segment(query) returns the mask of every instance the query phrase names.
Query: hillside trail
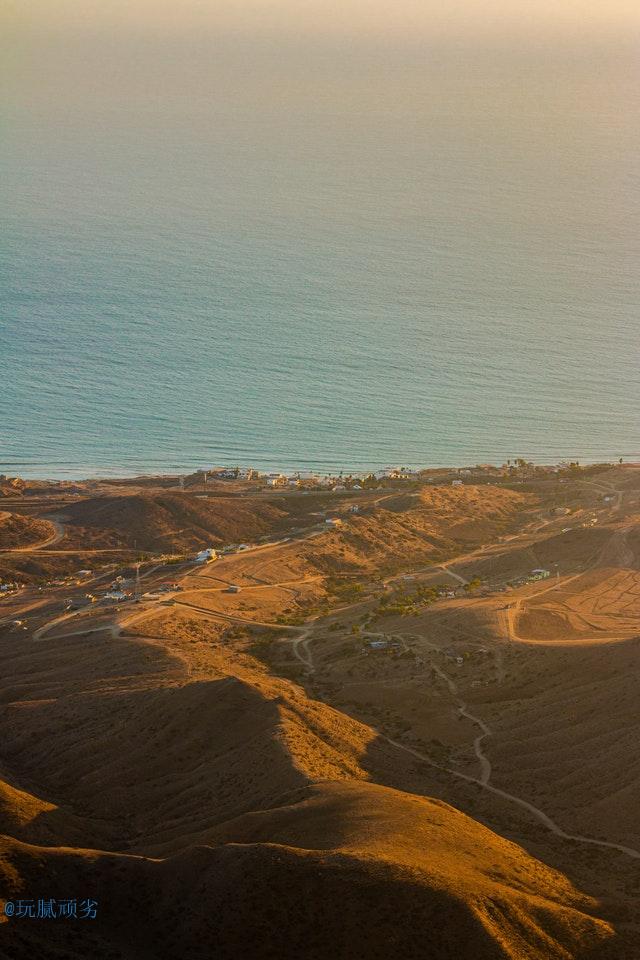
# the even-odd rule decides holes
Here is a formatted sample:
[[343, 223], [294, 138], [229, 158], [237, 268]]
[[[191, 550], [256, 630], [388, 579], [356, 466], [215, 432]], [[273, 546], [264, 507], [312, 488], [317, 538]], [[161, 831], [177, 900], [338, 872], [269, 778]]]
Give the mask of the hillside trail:
[[[491, 764], [482, 749], [482, 741], [494, 734], [488, 724], [468, 711], [464, 702], [458, 698], [457, 685], [442, 669], [434, 665], [436, 671], [446, 683], [450, 692], [456, 701], [459, 713], [477, 725], [481, 732], [474, 740], [474, 751], [481, 767], [481, 777], [475, 777], [450, 768], [440, 766], [426, 754], [389, 737], [373, 726], [372, 728], [381, 739], [398, 749], [413, 756], [423, 762], [456, 778], [476, 785], [490, 793], [514, 804], [530, 813], [551, 832], [560, 838], [621, 853], [633, 859], [640, 860], [640, 850], [618, 843], [596, 839], [580, 834], [573, 834], [564, 830], [541, 809], [532, 803], [518, 796], [491, 784]], [[298, 659], [303, 662], [308, 673], [313, 674], [316, 670], [310, 645], [312, 638], [312, 627], [303, 630], [294, 642], [294, 652]], [[439, 650], [434, 644], [428, 644], [434, 649]]]
[[590, 486], [604, 493], [614, 495], [615, 499], [615, 503], [611, 507], [611, 511], [616, 513], [621, 511], [625, 492], [604, 481], [595, 481], [581, 480], [580, 483], [584, 485]]
[[42, 518], [53, 527], [53, 532], [40, 542], [26, 546], [8, 548], [0, 551], [0, 555], [16, 554], [36, 552], [50, 546], [54, 545], [62, 540], [66, 532], [62, 523], [57, 520], [50, 517], [43, 516]]
[[[474, 752], [479, 763], [481, 772], [479, 780], [484, 785], [488, 784], [492, 772], [491, 763], [482, 748], [482, 741], [493, 733], [483, 719], [474, 715], [468, 710], [467, 705], [460, 697], [456, 683], [437, 663], [430, 663], [431, 668], [444, 682], [457, 709], [459, 716], [467, 719], [480, 729], [480, 733], [474, 740], [473, 744]], [[439, 646], [428, 641], [424, 638], [413, 634], [398, 633], [393, 635], [400, 637], [407, 650], [406, 639], [418, 640], [422, 646], [426, 646], [438, 653], [442, 652]], [[363, 631], [362, 636], [385, 637], [383, 633], [368, 631]], [[307, 647], [307, 652], [310, 659], [311, 655]]]

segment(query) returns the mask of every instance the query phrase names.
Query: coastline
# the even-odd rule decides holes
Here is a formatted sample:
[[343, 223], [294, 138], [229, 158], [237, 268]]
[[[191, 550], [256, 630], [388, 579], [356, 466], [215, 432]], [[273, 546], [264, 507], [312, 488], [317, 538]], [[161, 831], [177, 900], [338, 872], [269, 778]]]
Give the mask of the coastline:
[[188, 487], [240, 483], [260, 484], [275, 491], [282, 488], [286, 479], [290, 486], [297, 481], [300, 486], [314, 485], [329, 486], [341, 483], [344, 478], [348, 485], [369, 479], [404, 481], [426, 481], [430, 479], [460, 477], [467, 482], [487, 482], [492, 479], [520, 481], [565, 475], [575, 463], [582, 470], [591, 470], [597, 467], [631, 467], [640, 465], [640, 457], [627, 460], [582, 460], [576, 457], [559, 460], [536, 461], [520, 459], [521, 469], [514, 468], [518, 458], [510, 458], [511, 470], [507, 462], [425, 464], [377, 465], [363, 469], [320, 469], [279, 466], [273, 468], [219, 463], [205, 467], [183, 467], [176, 469], [129, 470], [116, 468], [106, 471], [91, 473], [81, 470], [62, 473], [49, 473], [43, 470], [9, 470], [0, 463], [0, 481], [16, 479], [30, 486], [55, 486], [75, 485], [91, 487], [112, 484], [152, 486], [156, 483], [163, 486]]
[[[479, 465], [500, 468], [507, 462], [498, 458], [487, 458], [473, 462], [452, 459], [445, 462], [426, 462], [416, 463], [398, 457], [393, 463], [380, 461], [363, 464], [334, 464], [309, 460], [304, 463], [267, 461], [251, 462], [239, 458], [238, 460], [218, 460], [207, 464], [202, 461], [164, 464], [152, 463], [133, 466], [93, 467], [85, 465], [67, 467], [32, 465], [16, 461], [0, 462], [0, 476], [19, 477], [25, 480], [57, 483], [72, 482], [102, 482], [187, 476], [204, 471], [228, 470], [238, 468], [242, 471], [255, 470], [261, 474], [272, 475], [287, 474], [307, 479], [314, 476], [348, 476], [361, 477], [401, 466], [415, 474], [431, 471], [473, 470]], [[509, 459], [513, 462], [520, 457], [536, 467], [549, 468], [565, 463], [579, 462], [583, 467], [599, 464], [619, 464], [620, 457], [598, 458], [569, 454], [562, 457], [528, 457], [517, 452]], [[632, 464], [640, 461], [640, 453], [621, 457], [623, 464]]]

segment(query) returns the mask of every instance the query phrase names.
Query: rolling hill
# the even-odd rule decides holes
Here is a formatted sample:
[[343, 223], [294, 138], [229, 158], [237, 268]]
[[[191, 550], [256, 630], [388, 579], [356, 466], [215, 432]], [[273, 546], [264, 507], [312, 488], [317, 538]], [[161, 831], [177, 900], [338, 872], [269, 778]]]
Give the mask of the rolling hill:
[[99, 913], [94, 921], [46, 922], [15, 920], [0, 925], [0, 945], [9, 949], [12, 960], [40, 957], [84, 958], [89, 955], [116, 958], [232, 958], [325, 960], [328, 956], [377, 960], [393, 955], [434, 960], [553, 960], [593, 956], [613, 938], [610, 926], [592, 915], [595, 904], [573, 888], [565, 878], [448, 805], [367, 783], [330, 781], [291, 793], [279, 806], [249, 814], [219, 827], [219, 842], [195, 846], [171, 859], [161, 860], [81, 850], [36, 847], [5, 838], [1, 863], [5, 896], [29, 896], [25, 891], [46, 891], [46, 896], [61, 899], [74, 895], [97, 899]]

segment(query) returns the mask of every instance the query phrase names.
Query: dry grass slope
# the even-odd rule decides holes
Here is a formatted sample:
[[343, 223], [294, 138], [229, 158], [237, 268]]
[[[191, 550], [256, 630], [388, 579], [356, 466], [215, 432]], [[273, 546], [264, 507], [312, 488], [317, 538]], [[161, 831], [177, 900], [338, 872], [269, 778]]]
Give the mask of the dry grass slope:
[[613, 936], [607, 924], [589, 915], [594, 905], [561, 876], [449, 806], [364, 782], [323, 783], [294, 792], [278, 807], [248, 815], [219, 827], [216, 845], [196, 846], [172, 859], [159, 861], [87, 851], [53, 850], [6, 841], [2, 859], [5, 887], [12, 896], [47, 885], [47, 894], [59, 898], [78, 888], [101, 900], [104, 909], [96, 923], [79, 928], [63, 924], [12, 923], [0, 928], [0, 944], [11, 942], [12, 960], [36, 956], [78, 958], [90, 955], [127, 958], [150, 956], [163, 960], [252, 957], [256, 960], [324, 959], [329, 956], [377, 960], [393, 955], [441, 960], [566, 960], [589, 956]]
[[267, 534], [281, 525], [286, 513], [267, 501], [214, 498], [200, 499], [188, 494], [172, 493], [150, 494], [142, 494], [98, 497], [80, 501], [65, 507], [64, 518], [70, 525], [69, 538], [83, 531], [109, 545], [137, 545], [139, 549], [168, 550], [191, 550], [206, 545], [250, 539]]
[[54, 533], [54, 528], [48, 521], [31, 517], [0, 511], [0, 550], [7, 550], [34, 545], [44, 541]]

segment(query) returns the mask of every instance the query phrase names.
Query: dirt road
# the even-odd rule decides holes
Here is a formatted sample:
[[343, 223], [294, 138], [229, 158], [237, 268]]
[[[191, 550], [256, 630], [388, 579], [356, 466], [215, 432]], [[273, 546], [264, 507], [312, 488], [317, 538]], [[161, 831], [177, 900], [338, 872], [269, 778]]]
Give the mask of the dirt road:
[[20, 547], [13, 547], [0, 551], [0, 556], [21, 553], [29, 553], [38, 551], [57, 543], [65, 536], [65, 530], [63, 525], [58, 521], [47, 517], [43, 517], [53, 528], [53, 532], [46, 538], [38, 543]]
[[[583, 844], [616, 851], [634, 859], [640, 860], [640, 850], [621, 844], [600, 840], [579, 834], [572, 834], [564, 830], [543, 811], [532, 803], [509, 792], [496, 787], [490, 783], [491, 771], [490, 762], [482, 750], [482, 741], [492, 735], [492, 730], [483, 720], [470, 713], [462, 701], [458, 701], [458, 709], [461, 715], [466, 717], [480, 727], [481, 733], [474, 741], [474, 750], [481, 766], [481, 777], [475, 777], [450, 768], [444, 768], [437, 764], [426, 754], [390, 738], [376, 728], [371, 728], [386, 742], [428, 764], [444, 771], [454, 777], [477, 785], [483, 789], [526, 810], [555, 835], [561, 838]], [[298, 643], [304, 644], [305, 658], [296, 650], [296, 656], [304, 663], [309, 673], [314, 672], [315, 667], [310, 647], [311, 637], [308, 629], [298, 639]], [[457, 699], [457, 687], [454, 681], [438, 667], [433, 665], [437, 673], [445, 680], [453, 697]], [[435, 649], [440, 649], [430, 644]]]

